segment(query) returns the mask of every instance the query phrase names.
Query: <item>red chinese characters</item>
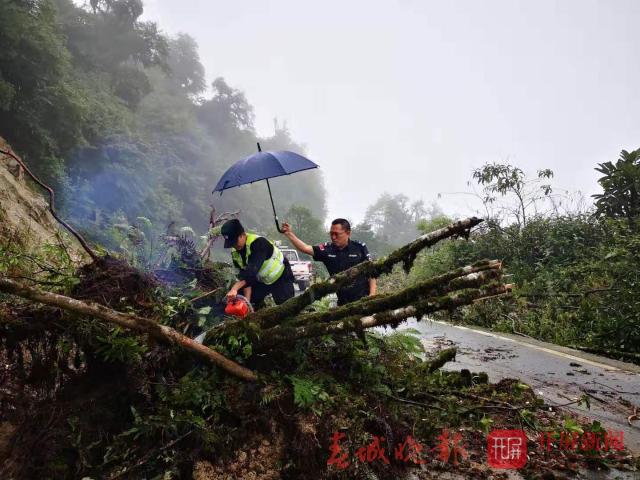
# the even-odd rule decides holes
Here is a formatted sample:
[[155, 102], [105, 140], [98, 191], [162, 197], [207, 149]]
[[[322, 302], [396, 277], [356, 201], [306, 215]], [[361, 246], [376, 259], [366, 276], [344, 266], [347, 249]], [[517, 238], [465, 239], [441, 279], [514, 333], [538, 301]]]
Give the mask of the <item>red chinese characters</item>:
[[423, 464], [427, 462], [422, 456], [422, 452], [424, 449], [423, 445], [414, 440], [412, 436], [410, 435], [406, 437], [405, 441], [397, 445], [395, 451], [395, 459], [406, 462], [410, 461], [416, 464]]
[[340, 469], [346, 469], [351, 463], [347, 461], [348, 455], [346, 452], [342, 452], [339, 442], [347, 436], [344, 433], [334, 432], [332, 436], [332, 442], [329, 448], [330, 452], [330, 457], [327, 462], [327, 466], [334, 465]]
[[567, 451], [597, 452], [613, 450], [620, 451], [624, 450], [624, 431], [588, 432], [563, 432], [558, 433], [556, 432], [541, 432], [537, 441], [543, 450], [548, 452], [557, 446], [560, 450]]
[[[394, 458], [398, 461], [420, 464], [426, 463], [423, 453], [428, 450], [411, 436], [409, 434], [404, 441], [396, 445], [394, 451]], [[366, 446], [359, 447], [356, 451], [356, 458], [363, 463], [370, 463], [379, 461], [386, 465], [390, 465], [390, 460], [384, 447], [385, 441], [385, 437], [374, 436], [372, 441]], [[331, 438], [331, 443], [329, 447], [330, 456], [327, 462], [328, 466], [334, 465], [337, 469], [345, 469], [350, 465], [348, 452], [344, 451], [340, 445], [340, 441], [344, 440], [346, 436], [344, 433], [334, 432]]]
[[[437, 438], [438, 443], [431, 451], [410, 435], [406, 436], [403, 442], [397, 443], [393, 451], [395, 461], [420, 465], [428, 462], [426, 455], [429, 451], [437, 453], [437, 457], [441, 462], [457, 465], [461, 459], [466, 459], [468, 455], [463, 445], [463, 438], [460, 432], [451, 433], [445, 428]], [[374, 435], [372, 440], [368, 445], [359, 447], [355, 452], [357, 460], [363, 463], [370, 463], [378, 461], [389, 466], [391, 462], [385, 448], [385, 437]], [[332, 436], [329, 448], [330, 456], [326, 465], [333, 465], [339, 469], [345, 469], [350, 465], [348, 452], [341, 448], [340, 441], [345, 439], [346, 434], [335, 432]]]
[[525, 466], [527, 459], [527, 439], [523, 430], [495, 430], [490, 432], [487, 438], [487, 444], [488, 464], [490, 467], [502, 469], [518, 469]]
[[459, 463], [459, 458], [467, 458], [468, 455], [462, 443], [462, 436], [460, 432], [457, 432], [451, 436], [448, 429], [444, 429], [441, 434], [437, 438], [439, 442], [435, 449], [438, 453], [438, 458], [443, 462], [447, 463], [451, 460], [454, 466]]
[[380, 460], [385, 464], [389, 465], [390, 461], [386, 455], [384, 448], [383, 449], [380, 443], [386, 439], [383, 437], [374, 436], [372, 442], [366, 447], [361, 447], [355, 452], [359, 460], [364, 463], [365, 462], [371, 463], [376, 460]]

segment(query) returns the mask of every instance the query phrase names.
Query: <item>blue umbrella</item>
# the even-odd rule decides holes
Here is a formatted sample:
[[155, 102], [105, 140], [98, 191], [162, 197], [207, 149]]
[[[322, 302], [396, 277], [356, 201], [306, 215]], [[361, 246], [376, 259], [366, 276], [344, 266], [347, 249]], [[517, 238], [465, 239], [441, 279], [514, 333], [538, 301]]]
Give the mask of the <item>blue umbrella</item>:
[[222, 195], [224, 190], [262, 180], [266, 180], [277, 230], [283, 233], [280, 229], [269, 182], [269, 178], [277, 177], [319, 167], [318, 165], [301, 155], [288, 151], [263, 152], [258, 142], [258, 152], [235, 163], [224, 173], [216, 185], [212, 193], [218, 192]]

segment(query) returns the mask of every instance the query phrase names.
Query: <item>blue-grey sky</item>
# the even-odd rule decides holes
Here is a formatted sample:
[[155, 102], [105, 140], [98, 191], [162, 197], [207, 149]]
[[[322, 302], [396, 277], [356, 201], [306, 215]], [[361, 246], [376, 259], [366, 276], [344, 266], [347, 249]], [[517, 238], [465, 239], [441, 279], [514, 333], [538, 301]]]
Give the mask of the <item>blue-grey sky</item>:
[[[239, 2], [200, 0], [146, 0], [145, 18], [155, 20], [166, 33], [186, 32], [196, 39], [209, 81], [221, 75], [234, 87], [243, 90], [255, 108], [257, 129], [262, 135], [273, 131], [273, 117], [286, 121], [295, 140], [305, 143], [309, 157], [322, 166], [328, 194], [329, 217], [342, 216], [361, 221], [365, 210], [383, 190], [430, 202], [441, 192], [466, 191], [471, 170], [486, 162], [507, 160], [530, 172], [547, 167], [556, 170], [555, 185], [592, 194], [598, 191], [596, 163], [616, 159], [620, 150], [640, 148], [640, 0], [459, 0], [336, 1], [250, 0]], [[468, 196], [444, 195], [438, 202], [447, 213], [471, 213]]]

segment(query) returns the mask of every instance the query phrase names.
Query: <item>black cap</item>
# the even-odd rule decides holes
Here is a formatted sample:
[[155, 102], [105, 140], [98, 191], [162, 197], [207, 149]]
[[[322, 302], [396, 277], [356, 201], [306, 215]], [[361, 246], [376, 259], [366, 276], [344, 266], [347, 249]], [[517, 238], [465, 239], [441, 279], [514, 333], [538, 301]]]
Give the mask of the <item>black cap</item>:
[[231, 219], [224, 223], [221, 229], [221, 233], [224, 238], [224, 248], [231, 248], [235, 244], [237, 239], [241, 234], [245, 232], [243, 227], [238, 219]]

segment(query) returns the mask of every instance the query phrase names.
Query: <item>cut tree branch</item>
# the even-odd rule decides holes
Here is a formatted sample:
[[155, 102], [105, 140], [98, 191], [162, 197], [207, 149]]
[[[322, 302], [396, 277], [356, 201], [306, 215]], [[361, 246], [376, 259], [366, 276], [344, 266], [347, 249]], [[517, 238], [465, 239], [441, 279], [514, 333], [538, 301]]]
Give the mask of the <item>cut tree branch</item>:
[[[368, 297], [328, 311], [311, 313], [299, 315], [287, 321], [281, 322], [280, 326], [293, 327], [302, 326], [317, 323], [326, 323], [352, 316], [360, 317], [406, 306], [418, 300], [423, 300], [428, 297], [437, 297], [453, 291], [468, 288], [477, 288], [501, 277], [501, 262], [497, 260], [483, 260], [472, 265], [460, 268], [444, 274], [437, 276], [395, 293]], [[229, 333], [233, 334], [239, 329], [248, 329], [256, 331], [261, 327], [249, 319], [244, 320], [230, 320], [213, 329], [208, 333], [207, 337], [212, 338]]]
[[428, 373], [432, 373], [439, 369], [447, 363], [451, 361], [455, 361], [455, 359], [457, 352], [457, 348], [453, 347], [440, 351], [437, 356], [428, 363], [427, 370]]
[[468, 288], [478, 288], [491, 280], [501, 277], [501, 262], [496, 260], [488, 260], [464, 267], [432, 278], [402, 290], [396, 293], [366, 297], [360, 300], [329, 311], [299, 315], [285, 325], [289, 326], [298, 326], [312, 323], [333, 321], [350, 316], [357, 315], [362, 316], [405, 306], [419, 299], [439, 296], [457, 290]]
[[244, 380], [251, 381], [257, 380], [256, 374], [250, 370], [228, 359], [219, 353], [203, 345], [167, 326], [162, 325], [149, 319], [119, 312], [93, 302], [85, 302], [69, 297], [49, 292], [43, 292], [15, 281], [0, 276], [0, 291], [83, 315], [91, 316], [139, 333], [146, 334], [164, 343], [180, 346], [191, 353], [212, 363], [226, 371]]
[[304, 293], [285, 302], [281, 306], [266, 308], [249, 316], [248, 320], [255, 322], [263, 328], [267, 328], [281, 323], [287, 319], [295, 316], [307, 306], [329, 294], [335, 292], [342, 287], [351, 283], [358, 277], [376, 278], [385, 273], [389, 273], [395, 264], [402, 262], [406, 270], [410, 268], [418, 253], [425, 248], [429, 247], [444, 239], [457, 235], [468, 235], [470, 229], [482, 222], [482, 218], [472, 217], [452, 223], [448, 226], [423, 235], [412, 242], [396, 250], [386, 257], [374, 262], [364, 262], [334, 276], [324, 282], [317, 283], [308, 288]]
[[368, 316], [354, 316], [328, 323], [316, 323], [299, 327], [277, 326], [267, 330], [263, 330], [255, 341], [254, 350], [265, 350], [281, 344], [290, 343], [299, 339], [334, 334], [344, 334], [378, 326], [389, 325], [395, 326], [408, 319], [414, 317], [419, 320], [425, 315], [436, 311], [453, 309], [465, 305], [471, 304], [475, 299], [490, 296], [511, 292], [512, 285], [493, 284], [476, 289], [464, 289], [437, 298], [427, 299], [405, 307]]

